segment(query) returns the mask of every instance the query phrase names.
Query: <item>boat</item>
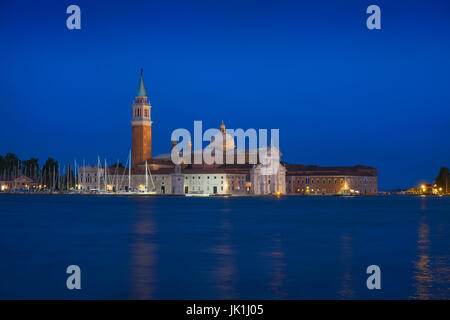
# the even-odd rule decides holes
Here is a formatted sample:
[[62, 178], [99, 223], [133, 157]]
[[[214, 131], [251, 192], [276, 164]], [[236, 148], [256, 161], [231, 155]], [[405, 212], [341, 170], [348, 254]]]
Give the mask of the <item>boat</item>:
[[189, 197], [208, 197], [211, 195], [208, 193], [204, 193], [200, 191], [195, 191], [191, 193], [188, 193], [184, 196]]

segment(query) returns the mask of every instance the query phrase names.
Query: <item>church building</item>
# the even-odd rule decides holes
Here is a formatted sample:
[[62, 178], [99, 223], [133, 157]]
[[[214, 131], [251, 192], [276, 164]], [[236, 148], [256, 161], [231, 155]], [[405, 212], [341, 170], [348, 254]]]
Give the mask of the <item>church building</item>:
[[[250, 163], [248, 148], [244, 152], [246, 160], [244, 164], [238, 164], [236, 160], [238, 153], [234, 141], [234, 137], [227, 133], [223, 120], [219, 128], [219, 132], [211, 139], [210, 146], [215, 150], [219, 150], [235, 159], [234, 164], [224, 164], [213, 163], [189, 164], [183, 163], [176, 165], [172, 162], [171, 153], [164, 153], [152, 157], [152, 135], [151, 106], [143, 80], [143, 72], [141, 68], [138, 90], [132, 105], [132, 148], [131, 157], [132, 169], [107, 168], [103, 173], [96, 174], [93, 168], [89, 166], [89, 174], [98, 175], [98, 179], [103, 179], [104, 183], [96, 181], [89, 184], [84, 184], [83, 188], [88, 189], [98, 185], [100, 189], [120, 191], [130, 191], [172, 195], [198, 196], [257, 195], [303, 195], [307, 196], [318, 195], [377, 195], [377, 169], [360, 165], [351, 167], [329, 167], [307, 166], [296, 164], [290, 164], [280, 160], [281, 154], [279, 149], [272, 145], [263, 150], [259, 149], [255, 152], [262, 151], [266, 158], [263, 162], [258, 155], [256, 163]], [[111, 186], [110, 181], [124, 181], [119, 179], [114, 179], [114, 175], [125, 175], [127, 170], [131, 173], [128, 182]], [[171, 149], [177, 146], [177, 141], [171, 141]], [[79, 173], [88, 172], [80, 168]], [[81, 177], [81, 181], [85, 181], [86, 177]], [[194, 151], [190, 154], [194, 158]], [[274, 167], [278, 169], [269, 170]]]

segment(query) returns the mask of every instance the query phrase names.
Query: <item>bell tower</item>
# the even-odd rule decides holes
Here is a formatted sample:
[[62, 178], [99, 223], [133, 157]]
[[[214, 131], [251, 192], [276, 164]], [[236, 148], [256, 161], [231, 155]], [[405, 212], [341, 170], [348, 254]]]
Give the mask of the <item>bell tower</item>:
[[141, 68], [140, 80], [137, 95], [133, 104], [133, 115], [131, 123], [132, 125], [132, 164], [133, 168], [142, 163], [151, 159], [151, 126], [152, 124], [150, 112], [151, 108], [150, 102], [148, 99], [143, 79], [143, 69]]

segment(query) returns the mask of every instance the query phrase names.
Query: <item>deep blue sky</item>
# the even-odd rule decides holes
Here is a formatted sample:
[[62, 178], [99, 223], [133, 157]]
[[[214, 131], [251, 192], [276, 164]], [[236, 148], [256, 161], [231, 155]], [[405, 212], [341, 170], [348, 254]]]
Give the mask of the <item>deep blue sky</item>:
[[[450, 5], [448, 1], [189, 1], [104, 1], [0, 1], [0, 154], [15, 152], [21, 158], [39, 157], [43, 161], [48, 155], [64, 162], [84, 159], [94, 163], [98, 154], [111, 162], [119, 159], [125, 163], [131, 144], [131, 105], [137, 89], [140, 68], [144, 67], [144, 78], [152, 105], [153, 131], [153, 154], [169, 152], [171, 131], [181, 127], [192, 130], [194, 120], [203, 120], [204, 128], [218, 127], [222, 119], [231, 128], [279, 128], [283, 160], [295, 163], [323, 165], [346, 165], [363, 164], [378, 167], [380, 189], [406, 187], [421, 181], [432, 181], [442, 165], [450, 166], [450, 141], [448, 137], [450, 113]], [[80, 5], [82, 15], [82, 30], [73, 31], [66, 29], [66, 7], [71, 4]], [[382, 14], [382, 30], [371, 31], [366, 28], [366, 7], [371, 4], [380, 5]]]

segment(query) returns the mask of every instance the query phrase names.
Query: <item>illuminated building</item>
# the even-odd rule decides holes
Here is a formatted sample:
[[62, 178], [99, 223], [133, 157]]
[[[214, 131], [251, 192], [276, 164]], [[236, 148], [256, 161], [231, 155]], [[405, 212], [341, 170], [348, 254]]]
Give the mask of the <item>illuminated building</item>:
[[[183, 163], [177, 166], [173, 162], [169, 153], [162, 154], [152, 157], [152, 140], [151, 129], [152, 123], [150, 113], [151, 106], [144, 85], [142, 69], [136, 99], [133, 104], [132, 133], [132, 169], [109, 167], [106, 172], [108, 183], [106, 187], [100, 182], [100, 189], [111, 189], [117, 191], [127, 190], [144, 192], [151, 191], [157, 194], [192, 195], [274, 195], [279, 196], [287, 194], [298, 195], [377, 195], [377, 169], [363, 166], [345, 167], [321, 167], [290, 164], [280, 161], [281, 153], [275, 146], [271, 145], [266, 148], [251, 151], [246, 149], [244, 153], [246, 160], [244, 164], [237, 164], [237, 151], [234, 141], [234, 137], [227, 133], [225, 125], [222, 120], [218, 133], [210, 140], [210, 146], [215, 150], [223, 150], [224, 160], [227, 154], [234, 158], [234, 164], [207, 164], [203, 161], [199, 164], [187, 164]], [[91, 167], [86, 172], [81, 167], [79, 173], [87, 172], [88, 177], [81, 177], [81, 183], [84, 189], [95, 188], [95, 183], [84, 180], [95, 174], [96, 168]], [[258, 154], [256, 164], [251, 164], [249, 160], [250, 153]], [[177, 141], [171, 141], [170, 150], [177, 145]], [[260, 161], [260, 150], [265, 156], [265, 161]], [[129, 179], [117, 178], [129, 174]], [[193, 151], [191, 155], [193, 160], [194, 153], [199, 151]], [[272, 173], [271, 168], [276, 168]]]

